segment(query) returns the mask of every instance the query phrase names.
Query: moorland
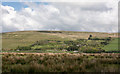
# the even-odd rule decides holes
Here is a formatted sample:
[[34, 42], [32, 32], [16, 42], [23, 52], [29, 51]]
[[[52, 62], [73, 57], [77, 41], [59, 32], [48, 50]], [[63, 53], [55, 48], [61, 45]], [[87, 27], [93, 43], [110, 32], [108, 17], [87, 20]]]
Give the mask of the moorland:
[[118, 33], [113, 33], [93, 32], [83, 32], [65, 31], [19, 31], [15, 32], [12, 32], [2, 33], [2, 54], [1, 52], [2, 58], [2, 63], [3, 61], [2, 68], [3, 68], [2, 71], [5, 72], [120, 72], [120, 59], [119, 38]]

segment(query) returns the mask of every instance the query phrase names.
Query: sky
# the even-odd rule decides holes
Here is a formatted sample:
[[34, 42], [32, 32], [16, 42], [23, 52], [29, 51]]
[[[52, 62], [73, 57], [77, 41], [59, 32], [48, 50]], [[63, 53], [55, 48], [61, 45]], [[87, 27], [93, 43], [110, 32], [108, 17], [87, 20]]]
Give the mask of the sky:
[[2, 2], [0, 12], [2, 12], [2, 18], [0, 21], [0, 25], [2, 25], [2, 32], [22, 31], [29, 30], [43, 30], [62, 31], [78, 31], [97, 32], [117, 32], [118, 30], [118, 4], [117, 0], [116, 1], [110, 0], [107, 2]]

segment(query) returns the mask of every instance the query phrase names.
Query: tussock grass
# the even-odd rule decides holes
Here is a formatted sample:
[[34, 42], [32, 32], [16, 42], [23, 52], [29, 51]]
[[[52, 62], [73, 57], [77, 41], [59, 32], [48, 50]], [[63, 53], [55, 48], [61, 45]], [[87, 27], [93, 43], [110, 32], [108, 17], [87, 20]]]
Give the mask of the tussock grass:
[[90, 54], [83, 53], [81, 54], [76, 54], [64, 53], [60, 53], [56, 54], [50, 53], [3, 53], [2, 60], [3, 63], [2, 68], [3, 72], [29, 72], [27, 73], [32, 72], [120, 72], [119, 68], [120, 66], [120, 57], [118, 53], [112, 53]]

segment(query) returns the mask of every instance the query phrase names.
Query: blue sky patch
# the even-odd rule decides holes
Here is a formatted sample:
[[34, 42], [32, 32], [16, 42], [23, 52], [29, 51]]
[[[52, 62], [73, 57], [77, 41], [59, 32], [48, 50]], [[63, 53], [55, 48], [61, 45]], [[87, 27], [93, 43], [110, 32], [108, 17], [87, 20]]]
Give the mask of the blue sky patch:
[[23, 2], [2, 2], [2, 5], [5, 6], [11, 6], [12, 7], [16, 10], [22, 10], [20, 9], [28, 7], [26, 4], [25, 6]]
[[[25, 2], [2, 2], [2, 5], [5, 6], [10, 6], [14, 8], [14, 9], [18, 11], [22, 9], [23, 8], [29, 7], [23, 3]], [[48, 5], [50, 3], [44, 2], [36, 2], [36, 4], [41, 4]]]

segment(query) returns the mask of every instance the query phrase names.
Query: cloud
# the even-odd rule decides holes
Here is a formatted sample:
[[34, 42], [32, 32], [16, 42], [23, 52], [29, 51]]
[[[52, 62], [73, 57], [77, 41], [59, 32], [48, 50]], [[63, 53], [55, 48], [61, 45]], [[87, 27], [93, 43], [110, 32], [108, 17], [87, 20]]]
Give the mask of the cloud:
[[29, 3], [23, 3], [29, 7], [26, 8], [22, 8], [22, 9], [18, 11], [14, 10], [14, 7], [9, 6], [5, 6], [1, 5], [2, 13], [2, 24], [0, 20], [0, 24], [2, 25], [3, 32], [17, 31], [30, 30], [56, 30], [73, 31], [84, 31], [101, 32], [116, 32], [118, 31], [117, 16], [117, 2], [83, 2], [77, 3], [61, 2], [51, 3], [51, 2], [46, 4], [36, 3], [31, 2]]

